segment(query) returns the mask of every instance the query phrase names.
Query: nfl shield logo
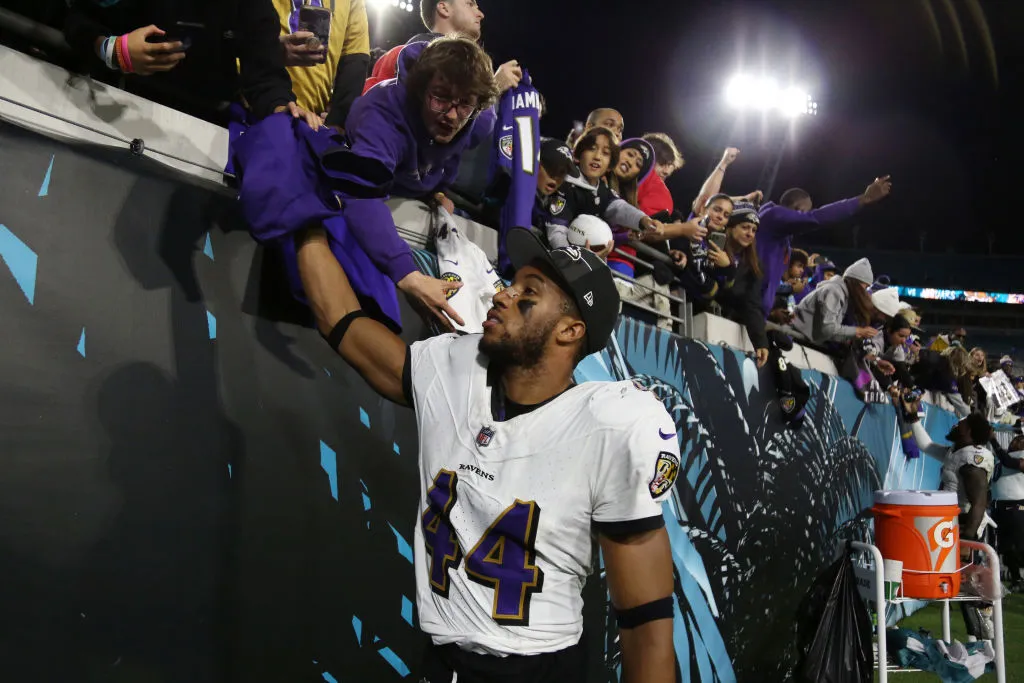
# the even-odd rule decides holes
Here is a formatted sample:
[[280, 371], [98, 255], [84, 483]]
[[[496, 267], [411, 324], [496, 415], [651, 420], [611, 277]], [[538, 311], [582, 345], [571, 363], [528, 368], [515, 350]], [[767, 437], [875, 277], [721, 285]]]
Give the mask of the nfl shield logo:
[[477, 445], [481, 447], [485, 447], [489, 445], [495, 433], [493, 429], [486, 427], [482, 427], [476, 438]]
[[500, 138], [499, 143], [499, 149], [504, 156], [510, 160], [513, 160], [513, 137], [509, 135]]

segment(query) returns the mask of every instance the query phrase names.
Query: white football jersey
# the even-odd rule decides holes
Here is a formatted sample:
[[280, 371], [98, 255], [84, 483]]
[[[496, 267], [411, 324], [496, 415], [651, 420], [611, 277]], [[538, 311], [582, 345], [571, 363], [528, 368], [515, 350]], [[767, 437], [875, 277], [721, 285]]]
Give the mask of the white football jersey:
[[419, 519], [415, 531], [415, 565], [420, 626], [438, 644], [455, 643], [468, 651], [498, 655], [554, 652], [576, 644], [582, 633], [582, 588], [592, 569], [592, 528], [643, 530], [662, 526], [662, 504], [679, 474], [680, 460], [675, 424], [658, 398], [630, 382], [588, 382], [572, 388], [530, 412], [499, 423], [492, 418], [486, 359], [478, 350], [480, 336], [448, 334], [411, 345], [412, 390], [419, 431], [419, 464], [422, 489]]
[[440, 278], [447, 281], [464, 283], [460, 289], [449, 292], [448, 301], [464, 321], [463, 326], [452, 321], [453, 326], [461, 332], [478, 333], [482, 331], [483, 323], [491, 306], [494, 295], [505, 288], [505, 284], [481, 248], [465, 236], [447, 211], [439, 207], [442, 224], [434, 239]]
[[[1015, 501], [1024, 500], [1024, 472], [1016, 472], [1004, 467], [1000, 478], [993, 483], [991, 487], [992, 496], [994, 500], [1007, 501]], [[1024, 459], [1024, 451], [1012, 451], [1007, 455], [1015, 460], [1019, 460]]]
[[988, 481], [992, 480], [995, 464], [995, 457], [988, 448], [971, 445], [957, 450], [951, 449], [945, 459], [940, 473], [941, 489], [947, 491], [957, 491], [959, 504], [962, 512], [969, 512], [971, 505], [961, 481], [960, 472], [961, 467], [968, 465], [980, 468], [986, 473]]

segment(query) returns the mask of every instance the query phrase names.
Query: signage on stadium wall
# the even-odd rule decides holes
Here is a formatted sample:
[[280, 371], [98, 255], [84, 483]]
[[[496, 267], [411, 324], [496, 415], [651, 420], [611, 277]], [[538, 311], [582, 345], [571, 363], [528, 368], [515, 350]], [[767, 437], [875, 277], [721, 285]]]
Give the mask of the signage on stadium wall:
[[[4, 470], [0, 490], [7, 514], [3, 552], [5, 678], [22, 682], [110, 677], [212, 683], [225, 680], [414, 681], [423, 642], [417, 627], [412, 544], [419, 484], [414, 414], [380, 399], [303, 323], [308, 315], [291, 303], [272, 258], [256, 247], [237, 221], [233, 199], [191, 186], [145, 159], [72, 147], [5, 126], [0, 161], [0, 305], [5, 329], [0, 354]], [[741, 354], [623, 320], [607, 350], [581, 363], [578, 381], [634, 380], [656, 394], [675, 418], [682, 457], [680, 477], [664, 512], [671, 538], [676, 577], [675, 645], [683, 681], [779, 680], [794, 662], [790, 618], [809, 583], [830, 561], [838, 541], [866, 535], [873, 489], [936, 487], [939, 466], [927, 459], [904, 460], [892, 409], [861, 404], [845, 382], [813, 372], [805, 373], [812, 390], [803, 429], [789, 432], [781, 421], [770, 376]], [[590, 681], [617, 681], [621, 660], [600, 570], [584, 589]], [[931, 408], [924, 424], [936, 438], [946, 433], [953, 417]], [[407, 340], [423, 333], [406, 308]], [[428, 254], [417, 255], [424, 269], [434, 267]]]
[[1024, 304], [1024, 294], [947, 289], [908, 287], [897, 286], [898, 292], [901, 297], [933, 300], [956, 301], [983, 303]]

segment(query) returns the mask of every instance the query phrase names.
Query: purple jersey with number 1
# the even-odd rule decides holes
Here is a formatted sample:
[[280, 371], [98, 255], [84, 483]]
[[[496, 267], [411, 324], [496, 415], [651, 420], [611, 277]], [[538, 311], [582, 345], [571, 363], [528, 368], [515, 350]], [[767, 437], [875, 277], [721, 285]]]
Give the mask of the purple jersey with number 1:
[[510, 179], [508, 194], [500, 216], [499, 251], [499, 271], [506, 272], [511, 266], [505, 248], [505, 238], [510, 228], [531, 226], [537, 186], [540, 147], [539, 124], [541, 105], [540, 95], [533, 86], [528, 72], [524, 69], [520, 84], [504, 93], [498, 104], [498, 116], [494, 135], [498, 152], [495, 156], [495, 173], [506, 172]]

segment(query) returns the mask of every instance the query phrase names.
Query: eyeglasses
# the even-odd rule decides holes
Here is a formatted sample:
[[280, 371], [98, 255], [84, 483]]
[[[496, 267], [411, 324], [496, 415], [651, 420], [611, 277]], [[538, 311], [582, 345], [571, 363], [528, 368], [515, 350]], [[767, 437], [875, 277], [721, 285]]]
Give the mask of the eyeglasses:
[[428, 105], [432, 112], [443, 114], [447, 114], [454, 106], [459, 119], [467, 119], [476, 112], [476, 104], [467, 103], [460, 100], [456, 100], [441, 97], [428, 93]]

